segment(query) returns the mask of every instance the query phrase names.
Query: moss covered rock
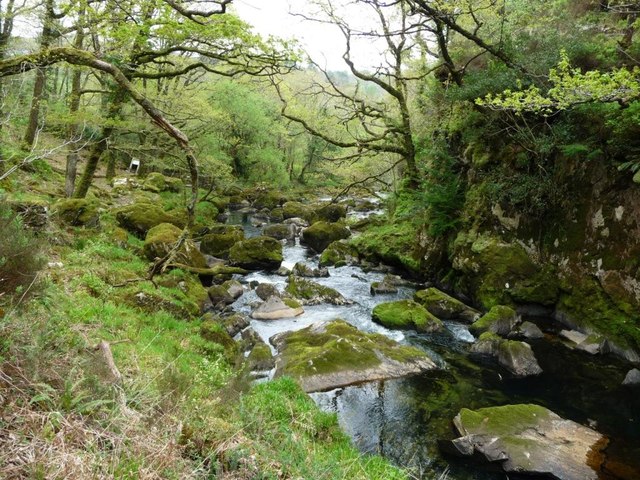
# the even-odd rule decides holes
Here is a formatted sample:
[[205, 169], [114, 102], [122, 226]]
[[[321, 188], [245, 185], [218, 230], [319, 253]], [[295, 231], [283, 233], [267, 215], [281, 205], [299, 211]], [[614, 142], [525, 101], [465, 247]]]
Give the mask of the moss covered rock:
[[542, 371], [531, 348], [527, 343], [518, 341], [504, 339], [492, 332], [486, 332], [481, 335], [477, 341], [471, 348], [471, 352], [491, 356], [497, 359], [499, 364], [509, 371], [516, 377], [523, 377], [539, 375]]
[[283, 219], [296, 218], [302, 218], [308, 221], [314, 217], [311, 207], [300, 202], [290, 201], [283, 204], [282, 209]]
[[211, 312], [207, 312], [203, 317], [203, 322], [213, 322], [222, 326], [231, 337], [233, 337], [249, 326], [250, 323], [248, 318], [240, 314], [236, 313], [224, 316], [219, 316]]
[[336, 241], [329, 244], [327, 248], [322, 253], [320, 257], [319, 264], [320, 267], [331, 266], [335, 266], [337, 267], [354, 264], [358, 263], [358, 255], [356, 249], [348, 243], [344, 241]]
[[477, 336], [485, 332], [491, 332], [503, 336], [507, 336], [515, 328], [519, 321], [519, 317], [515, 310], [510, 307], [498, 305], [493, 307], [484, 315], [472, 324], [469, 329], [471, 333]]
[[115, 210], [116, 220], [121, 227], [140, 238], [144, 238], [150, 229], [162, 223], [169, 223], [183, 229], [186, 223], [186, 218], [179, 218], [164, 212], [161, 208], [154, 204], [142, 202], [126, 206]]
[[437, 318], [426, 310], [423, 306], [411, 300], [401, 300], [397, 301], [389, 302], [378, 304], [372, 311], [372, 320], [390, 329], [413, 329], [419, 332], [431, 332], [441, 330], [443, 326], [442, 322]]
[[422, 269], [423, 259], [425, 252], [425, 247], [420, 239], [420, 232], [414, 225], [408, 222], [372, 226], [350, 242], [357, 252], [359, 257], [372, 262], [382, 262], [388, 265], [395, 266], [414, 274], [419, 275], [423, 274]]
[[320, 253], [328, 247], [334, 241], [348, 238], [351, 234], [348, 228], [341, 224], [335, 223], [331, 223], [320, 221], [303, 230], [301, 239], [301, 243], [310, 247], [315, 251]]
[[290, 295], [298, 300], [304, 305], [316, 305], [324, 303], [328, 303], [336, 305], [347, 305], [353, 303], [345, 298], [338, 292], [334, 289], [300, 277], [290, 276], [285, 291]]
[[172, 177], [166, 177], [158, 172], [151, 172], [146, 177], [142, 185], [142, 189], [156, 193], [167, 191], [174, 192], [179, 192], [184, 188], [184, 184], [181, 179]]
[[231, 263], [245, 269], [252, 270], [278, 270], [283, 259], [282, 252], [282, 244], [273, 238], [264, 236], [258, 236], [237, 243], [230, 248], [229, 255], [229, 259]]
[[459, 319], [470, 323], [474, 321], [480, 316], [480, 312], [466, 305], [460, 301], [441, 291], [435, 288], [429, 288], [417, 291], [414, 295], [414, 300], [424, 306], [427, 310], [438, 318], [447, 319]]
[[325, 277], [329, 277], [329, 271], [325, 268], [321, 268], [315, 269], [301, 262], [297, 262], [292, 268], [291, 272], [294, 276], [303, 277], [318, 278]]
[[201, 252], [216, 257], [227, 258], [231, 247], [244, 239], [244, 234], [242, 230], [230, 229], [228, 231], [221, 233], [211, 233], [204, 235], [201, 239], [200, 248]]
[[284, 375], [290, 376], [298, 380], [306, 392], [327, 390], [362, 382], [400, 377], [436, 368], [432, 360], [422, 351], [414, 347], [401, 345], [385, 336], [377, 334], [368, 334], [360, 331], [343, 320], [336, 320], [329, 322], [317, 323], [296, 332], [284, 332], [269, 339], [279, 352], [276, 362], [276, 377]]
[[[542, 284], [549, 282], [558, 284], [552, 276], [541, 275], [541, 270], [530, 258], [528, 254], [520, 244], [505, 242], [498, 238], [487, 234], [477, 236], [460, 234], [454, 243], [453, 265], [455, 269], [463, 273], [464, 279], [477, 301], [486, 308], [490, 308], [495, 305], [507, 305], [512, 304], [514, 300], [511, 295], [511, 291], [519, 291], [519, 301], [528, 301], [526, 286], [538, 301], [542, 296], [542, 290], [547, 290], [548, 286], [543, 286], [539, 288], [531, 283], [533, 279]], [[553, 295], [553, 289], [549, 289]], [[550, 299], [551, 303], [556, 299]]]
[[315, 215], [318, 221], [337, 222], [345, 218], [347, 213], [347, 209], [344, 205], [338, 204], [329, 204], [315, 210]]
[[257, 342], [246, 359], [251, 370], [258, 371], [270, 370], [275, 367], [275, 359], [272, 354], [271, 349], [265, 342]]
[[[152, 228], [148, 231], [143, 247], [143, 251], [147, 259], [152, 261], [156, 258], [164, 258], [174, 246], [182, 234], [182, 230], [170, 224], [163, 223]], [[190, 267], [194, 269], [206, 269], [208, 266], [204, 257], [192, 240], [186, 238], [170, 265], [178, 267]]]
[[152, 261], [156, 258], [162, 258], [166, 256], [176, 243], [182, 234], [182, 230], [174, 225], [167, 223], [162, 223], [155, 226], [148, 231], [143, 247], [143, 251], [146, 258], [150, 261]]
[[97, 227], [99, 224], [99, 204], [96, 200], [83, 198], [84, 199], [64, 199], [57, 202], [53, 207], [53, 213], [63, 222], [69, 225], [85, 227]]
[[451, 442], [455, 453], [466, 456], [480, 456], [493, 465], [498, 465], [507, 473], [525, 474], [567, 480], [597, 480], [600, 463], [604, 457], [597, 454], [607, 445], [600, 433], [569, 420], [563, 419], [553, 412], [541, 406], [527, 404], [483, 408], [478, 410], [462, 409], [454, 420], [454, 424], [461, 437]]
[[284, 240], [293, 241], [296, 236], [296, 229], [295, 225], [289, 224], [273, 224], [265, 226], [263, 230], [263, 234], [270, 237], [274, 238], [278, 240]]

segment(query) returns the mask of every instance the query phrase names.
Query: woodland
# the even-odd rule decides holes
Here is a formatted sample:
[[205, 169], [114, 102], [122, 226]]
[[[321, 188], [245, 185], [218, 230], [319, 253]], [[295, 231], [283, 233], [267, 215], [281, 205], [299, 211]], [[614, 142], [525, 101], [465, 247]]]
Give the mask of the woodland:
[[[296, 19], [333, 26], [343, 45], [343, 69], [329, 69], [293, 38], [262, 36], [237, 14], [232, 0], [1, 0], [0, 5], [0, 478], [261, 479], [490, 479], [483, 466], [458, 467], [438, 441], [452, 439], [452, 419], [457, 427], [466, 410], [524, 403], [541, 404], [611, 439], [600, 459], [582, 462], [608, 479], [640, 479], [640, 437], [629, 422], [640, 421], [636, 386], [640, 383], [640, 209], [640, 3], [620, 0], [312, 0], [290, 3]], [[434, 439], [421, 455], [407, 452], [421, 443], [407, 433], [407, 445], [392, 451], [357, 444], [338, 411], [324, 410], [314, 393], [370, 381], [370, 377], [328, 386], [321, 382], [339, 362], [350, 362], [349, 374], [374, 371], [369, 359], [339, 349], [377, 341], [375, 356], [409, 364], [416, 348], [424, 369], [440, 369], [421, 391], [420, 421]], [[302, 339], [284, 329], [268, 339], [260, 299], [301, 320]], [[562, 383], [555, 375], [569, 375], [580, 396], [519, 392], [543, 388], [533, 378]], [[452, 356], [425, 342], [465, 325]], [[316, 339], [310, 326], [312, 316], [339, 320]], [[472, 369], [469, 353], [494, 358], [487, 375]], [[364, 294], [317, 278], [365, 280]], [[376, 65], [365, 67], [357, 45], [377, 45]], [[530, 341], [523, 326], [529, 322], [545, 331], [545, 347]], [[475, 383], [482, 375], [500, 379], [500, 397]], [[568, 480], [592, 478], [566, 466], [548, 475]], [[601, 418], [591, 394], [606, 389], [607, 407]], [[260, 371], [271, 371], [268, 381], [255, 381]], [[539, 363], [531, 366], [530, 343]]]

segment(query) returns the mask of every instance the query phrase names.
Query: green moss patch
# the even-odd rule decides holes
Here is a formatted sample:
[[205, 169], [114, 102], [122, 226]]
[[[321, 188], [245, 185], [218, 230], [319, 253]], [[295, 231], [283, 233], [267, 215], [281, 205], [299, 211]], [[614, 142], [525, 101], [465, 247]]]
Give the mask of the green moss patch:
[[375, 322], [383, 325], [388, 328], [395, 329], [414, 329], [420, 332], [430, 332], [442, 329], [442, 322], [437, 318], [426, 310], [423, 306], [411, 300], [400, 300], [392, 302], [382, 303], [376, 306], [372, 312], [372, 318]]
[[235, 265], [250, 270], [258, 270], [262, 269], [269, 270], [278, 270], [283, 259], [282, 252], [282, 244], [273, 238], [264, 236], [259, 236], [242, 241], [235, 244], [229, 249], [229, 260]]

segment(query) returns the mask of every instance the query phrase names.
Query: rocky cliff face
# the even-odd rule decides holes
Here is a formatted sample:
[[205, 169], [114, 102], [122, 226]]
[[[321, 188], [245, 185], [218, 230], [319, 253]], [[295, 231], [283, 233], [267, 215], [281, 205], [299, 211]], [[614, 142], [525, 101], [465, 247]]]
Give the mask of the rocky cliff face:
[[467, 173], [466, 199], [462, 215], [464, 223], [447, 250], [452, 269], [448, 279], [455, 290], [470, 296], [485, 309], [497, 304], [537, 305], [546, 307], [563, 323], [588, 333], [598, 332], [606, 336], [611, 349], [632, 361], [639, 362], [640, 342], [640, 184], [635, 183], [628, 172], [620, 172], [614, 167], [601, 160], [575, 160], [557, 158], [552, 181], [557, 203], [551, 212], [537, 216], [508, 201], [496, 201], [490, 190], [491, 169], [471, 162]]

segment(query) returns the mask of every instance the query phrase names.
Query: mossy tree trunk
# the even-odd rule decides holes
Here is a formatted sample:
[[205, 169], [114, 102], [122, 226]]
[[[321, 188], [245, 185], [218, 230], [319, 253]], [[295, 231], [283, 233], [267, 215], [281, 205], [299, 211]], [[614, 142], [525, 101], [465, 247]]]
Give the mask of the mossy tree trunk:
[[[67, 156], [65, 178], [65, 193], [67, 197], [72, 197], [74, 192], [77, 170], [78, 156], [76, 139], [79, 133], [79, 127], [77, 122], [73, 122], [69, 130], [69, 137], [72, 142], [72, 148], [70, 152]], [[79, 68], [74, 68], [72, 75], [69, 112], [72, 118], [79, 110], [82, 73]], [[74, 42], [74, 47], [81, 50], [84, 40], [84, 31], [79, 25]], [[83, 21], [84, 16], [83, 12], [80, 12], [78, 25]]]
[[[45, 95], [46, 79], [46, 68], [37, 68], [36, 75], [28, 124], [23, 140], [24, 147], [28, 150], [33, 147], [39, 124], [40, 109], [41, 103]], [[45, 7], [45, 15], [41, 37], [40, 46], [40, 50], [45, 50], [50, 47], [53, 41], [54, 37], [53, 23], [55, 19], [54, 4], [54, 0], [46, 0]]]
[[74, 198], [85, 198], [91, 185], [101, 157], [107, 148], [109, 139], [114, 131], [114, 125], [113, 120], [119, 116], [122, 107], [127, 97], [127, 91], [121, 87], [116, 87], [117, 89], [113, 95], [113, 99], [106, 115], [106, 125], [103, 126], [97, 139], [93, 144], [91, 148], [85, 169], [74, 193]]

